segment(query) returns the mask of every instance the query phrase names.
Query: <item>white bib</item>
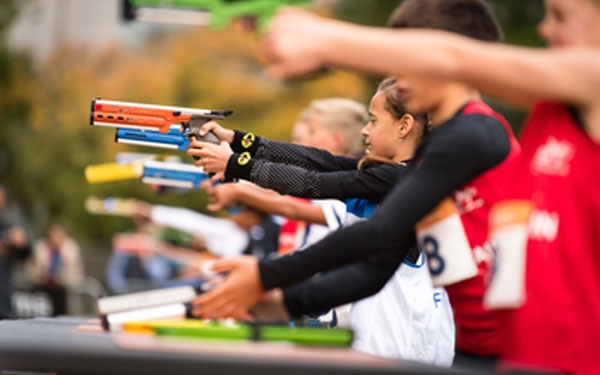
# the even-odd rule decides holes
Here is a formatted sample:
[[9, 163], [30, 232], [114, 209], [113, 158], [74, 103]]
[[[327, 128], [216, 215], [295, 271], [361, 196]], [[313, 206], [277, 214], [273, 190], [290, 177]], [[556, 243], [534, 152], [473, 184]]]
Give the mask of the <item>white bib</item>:
[[507, 200], [494, 205], [490, 213], [490, 241], [495, 252], [493, 268], [489, 286], [484, 299], [484, 305], [488, 308], [513, 308], [521, 306], [525, 299], [525, 261], [528, 223], [532, 208], [531, 202], [523, 200]]
[[444, 286], [470, 278], [477, 274], [477, 266], [473, 258], [472, 252], [457, 208], [452, 198], [445, 198], [436, 208], [420, 221], [416, 225], [417, 240], [420, 248], [425, 250], [428, 264], [434, 286]]

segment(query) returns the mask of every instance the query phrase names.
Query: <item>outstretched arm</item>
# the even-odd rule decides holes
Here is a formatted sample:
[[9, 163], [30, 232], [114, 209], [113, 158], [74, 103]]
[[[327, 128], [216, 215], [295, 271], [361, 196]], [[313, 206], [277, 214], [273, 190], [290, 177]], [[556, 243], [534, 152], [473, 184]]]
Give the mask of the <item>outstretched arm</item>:
[[385, 164], [369, 168], [358, 170], [355, 164], [353, 169], [327, 172], [320, 172], [296, 166], [262, 160], [252, 160], [241, 164], [233, 157], [228, 164], [226, 176], [230, 178], [239, 178], [251, 181], [262, 187], [275, 190], [282, 194], [292, 195], [298, 197], [321, 199], [330, 199], [365, 198], [379, 203], [390, 189], [402, 176], [406, 170], [405, 165]]
[[319, 274], [300, 283], [294, 284], [284, 290], [283, 296], [286, 309], [291, 317], [298, 317], [309, 314], [318, 313], [338, 306], [365, 298], [379, 292], [402, 263], [401, 253], [391, 249], [389, 251], [352, 264]]
[[248, 236], [246, 232], [240, 228], [232, 221], [228, 219], [214, 217], [183, 208], [157, 205], [151, 208], [150, 218], [156, 223], [160, 225], [177, 229], [191, 234], [205, 240], [207, 248], [214, 254], [221, 256], [231, 256], [240, 255], [248, 244]]
[[239, 182], [240, 183], [223, 184], [205, 187], [212, 202], [207, 207], [211, 210], [218, 210], [236, 202], [242, 203], [248, 206], [253, 207], [265, 212], [286, 217], [290, 219], [323, 225], [328, 225], [323, 210], [320, 206], [309, 203], [290, 196], [285, 196], [271, 190], [265, 189], [251, 183]]
[[[404, 172], [406, 166], [389, 164], [358, 170], [358, 159], [333, 155], [325, 150], [282, 142], [270, 141], [256, 136], [248, 137], [243, 133], [236, 131], [230, 148], [224, 143], [218, 145], [196, 142], [191, 143], [193, 147], [188, 150], [188, 154], [201, 158], [194, 164], [202, 166], [207, 173], [225, 173], [225, 177], [244, 179], [253, 182], [262, 187], [275, 190], [282, 194], [308, 198], [329, 199], [363, 198], [380, 202], [394, 184]], [[231, 149], [240, 151], [242, 142], [248, 146], [247, 151], [233, 154]]]
[[[325, 150], [284, 142], [273, 141], [248, 133], [235, 131], [229, 141], [225, 140], [219, 145], [192, 140], [187, 153], [199, 159], [194, 165], [202, 166], [207, 173], [220, 173], [225, 171], [228, 166], [237, 162], [242, 164], [250, 160], [258, 159], [301, 167], [309, 170], [325, 172], [329, 171], [348, 170], [356, 169], [359, 159], [335, 155]], [[217, 124], [213, 122], [210, 127]]]
[[255, 156], [258, 159], [262, 159], [278, 163], [282, 163], [297, 166], [311, 170], [324, 172], [356, 169], [359, 160], [357, 158], [335, 155], [326, 150], [314, 147], [300, 145], [288, 142], [282, 142], [261, 138], [261, 142]]
[[[536, 101], [549, 100], [570, 104], [579, 109], [586, 120], [599, 118], [600, 97], [596, 95], [600, 82], [600, 50], [582, 47], [560, 48], [544, 50], [503, 45], [478, 41], [447, 32], [430, 30], [396, 30], [359, 26], [339, 21], [324, 19], [298, 9], [287, 9], [278, 15], [261, 43], [261, 53], [269, 65], [268, 70], [271, 75], [280, 78], [292, 78], [328, 65], [344, 67], [385, 75], [426, 75], [463, 81], [500, 100], [523, 106], [529, 106]], [[594, 138], [599, 139], [600, 130], [587, 129]], [[587, 124], [600, 123], [587, 120]]]

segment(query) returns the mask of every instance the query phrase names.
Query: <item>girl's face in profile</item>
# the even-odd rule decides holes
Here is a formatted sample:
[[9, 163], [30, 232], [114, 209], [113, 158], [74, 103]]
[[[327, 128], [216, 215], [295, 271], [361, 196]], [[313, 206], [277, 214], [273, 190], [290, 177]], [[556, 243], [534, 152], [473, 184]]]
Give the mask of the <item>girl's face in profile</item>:
[[395, 119], [385, 107], [386, 101], [386, 97], [384, 91], [379, 91], [372, 98], [369, 108], [370, 121], [361, 129], [361, 134], [365, 139], [366, 148], [365, 155], [377, 158], [381, 158], [393, 160], [398, 151], [399, 146], [397, 141], [399, 137], [400, 121]]

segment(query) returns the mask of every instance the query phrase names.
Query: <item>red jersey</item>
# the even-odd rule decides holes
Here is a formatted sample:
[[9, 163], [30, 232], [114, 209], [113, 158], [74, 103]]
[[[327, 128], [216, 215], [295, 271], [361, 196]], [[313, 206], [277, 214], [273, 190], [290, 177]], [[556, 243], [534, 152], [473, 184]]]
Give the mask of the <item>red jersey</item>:
[[517, 198], [532, 200], [533, 210], [529, 223], [525, 270], [525, 302], [521, 308], [506, 311], [506, 323], [503, 327], [502, 360], [523, 365], [548, 367], [579, 374], [600, 374], [600, 360], [598, 353], [600, 346], [600, 146], [592, 141], [565, 105], [544, 103], [535, 107], [521, 137], [523, 151], [518, 170], [518, 186], [513, 195]]
[[492, 249], [488, 241], [488, 224], [490, 208], [496, 202], [505, 196], [506, 182], [510, 173], [514, 170], [520, 154], [520, 146], [507, 122], [484, 103], [480, 101], [474, 101], [465, 106], [461, 114], [466, 116], [473, 114], [483, 114], [496, 118], [504, 127], [510, 139], [511, 149], [509, 155], [498, 165], [482, 174], [452, 194], [461, 216], [461, 220], [477, 265], [478, 271], [476, 276], [460, 282], [449, 285], [445, 287], [448, 293], [454, 312], [457, 331], [457, 347], [461, 350], [476, 355], [498, 355], [500, 351], [499, 321], [498, 312], [485, 309], [482, 302], [485, 293], [493, 259]]

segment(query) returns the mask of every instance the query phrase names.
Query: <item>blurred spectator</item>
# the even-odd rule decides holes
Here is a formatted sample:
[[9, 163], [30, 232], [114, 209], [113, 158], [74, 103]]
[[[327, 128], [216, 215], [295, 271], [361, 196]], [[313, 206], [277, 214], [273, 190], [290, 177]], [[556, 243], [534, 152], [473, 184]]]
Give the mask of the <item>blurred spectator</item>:
[[173, 228], [165, 228], [155, 223], [146, 215], [140, 212], [132, 217], [136, 226], [133, 232], [115, 234], [113, 238], [113, 252], [107, 266], [107, 281], [110, 291], [114, 294], [121, 294], [144, 290], [180, 285], [195, 285], [202, 282], [200, 271], [202, 262], [213, 257], [207, 255], [206, 248], [203, 240]]
[[0, 319], [10, 318], [14, 318], [11, 305], [11, 295], [13, 290], [12, 279], [12, 275], [13, 265], [16, 261], [25, 259], [31, 254], [31, 246], [30, 241], [24, 228], [16, 223], [8, 217], [7, 209], [8, 203], [7, 193], [4, 186], [0, 184]]
[[48, 293], [52, 299], [53, 315], [62, 315], [68, 313], [67, 292], [69, 288], [75, 288], [83, 281], [84, 273], [84, 267], [79, 245], [74, 239], [70, 237], [65, 227], [57, 223], [53, 223], [48, 228], [44, 237], [35, 243], [32, 256], [27, 262], [25, 271], [28, 281], [38, 288]]
[[242, 253], [248, 255], [253, 255], [259, 258], [272, 257], [277, 256], [279, 246], [280, 226], [275, 220], [272, 215], [251, 206], [239, 204], [228, 210], [228, 218], [249, 234], [249, 241]]
[[140, 215], [135, 215], [133, 219], [135, 226], [134, 232], [116, 234], [113, 238], [113, 251], [107, 267], [107, 282], [110, 290], [114, 293], [119, 294], [160, 287], [162, 283], [175, 277], [175, 268], [172, 263], [155, 255], [155, 248], [158, 243], [155, 237], [159, 228], [148, 219]]
[[73, 287], [77, 285], [82, 281], [84, 274], [84, 268], [80, 248], [78, 244], [74, 239], [70, 237], [66, 229], [61, 224], [55, 223], [50, 225], [46, 232], [45, 237], [37, 241], [34, 246], [33, 255], [27, 264], [26, 270], [29, 280], [35, 284], [52, 288], [56, 286]]

